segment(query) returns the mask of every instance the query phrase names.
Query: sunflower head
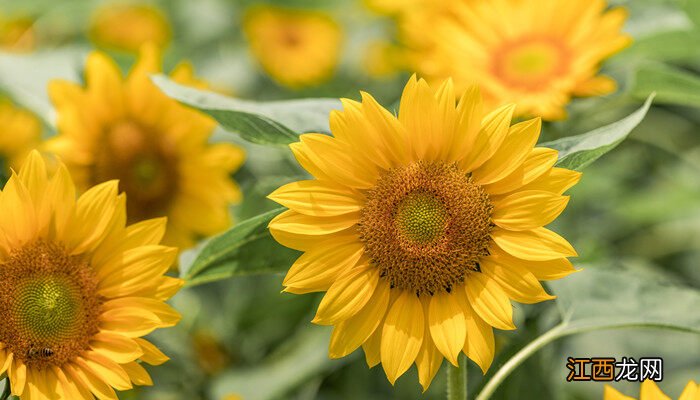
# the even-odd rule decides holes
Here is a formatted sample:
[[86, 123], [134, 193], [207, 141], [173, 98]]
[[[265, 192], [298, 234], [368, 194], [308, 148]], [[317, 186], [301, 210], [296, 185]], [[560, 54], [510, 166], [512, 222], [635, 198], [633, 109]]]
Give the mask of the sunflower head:
[[[129, 216], [132, 221], [163, 216], [170, 218], [165, 242], [187, 248], [200, 236], [215, 234], [230, 225], [228, 205], [240, 199], [240, 192], [229, 176], [240, 166], [244, 158], [243, 150], [231, 144], [209, 144], [208, 140], [216, 124], [207, 116], [181, 105], [161, 92], [150, 80], [149, 75], [160, 72], [160, 56], [156, 46], [149, 45], [142, 48], [139, 61], [125, 79], [116, 64], [104, 54], [94, 53], [89, 56], [86, 65], [86, 81], [85, 86], [63, 81], [55, 81], [50, 84], [49, 91], [58, 113], [58, 135], [47, 142], [47, 149], [61, 157], [74, 175], [80, 190], [111, 179], [119, 179], [120, 189], [129, 195]], [[201, 87], [205, 84], [194, 77], [190, 64], [181, 64], [171, 73], [171, 78], [181, 83]]]
[[94, 14], [91, 21], [88, 34], [92, 41], [102, 47], [133, 53], [137, 53], [144, 43], [152, 43], [160, 48], [164, 48], [170, 42], [172, 35], [170, 24], [165, 14], [159, 9], [150, 5], [140, 4], [114, 3], [108, 3], [99, 7]]
[[558, 157], [555, 150], [534, 147], [539, 137], [541, 123], [538, 118], [511, 125], [514, 105], [506, 105], [486, 114], [478, 88], [469, 88], [457, 103], [451, 80], [435, 88], [414, 77], [410, 79], [402, 95], [398, 118], [380, 106], [370, 95], [362, 92], [362, 102], [342, 100], [344, 109], [330, 114], [331, 135], [306, 134], [290, 147], [298, 161], [314, 179], [286, 184], [268, 197], [289, 208], [270, 222], [270, 232], [281, 244], [305, 252], [290, 269], [284, 281], [285, 291], [295, 293], [326, 291], [313, 322], [334, 327], [330, 345], [330, 357], [342, 357], [362, 346], [370, 367], [380, 363], [392, 383], [414, 363], [418, 366], [420, 383], [427, 388], [444, 358], [456, 365], [459, 352], [464, 352], [486, 372], [494, 356], [493, 328], [513, 329], [511, 300], [532, 303], [554, 298], [546, 293], [538, 281], [563, 277], [575, 270], [566, 258], [577, 254], [565, 239], [544, 227], [563, 211], [569, 198], [562, 194], [581, 178], [578, 172], [553, 167]]
[[168, 358], [143, 337], [158, 328], [173, 326], [179, 321], [180, 315], [164, 303], [183, 285], [181, 280], [163, 275], [175, 260], [178, 250], [158, 244], [165, 231], [165, 219], [159, 218], [126, 225], [126, 196], [118, 193], [117, 181], [109, 181], [89, 189], [76, 200], [76, 189], [66, 167], [60, 162], [51, 177], [39, 152], [32, 151], [17, 175], [13, 174], [0, 194], [0, 233], [0, 317], [4, 321], [0, 328], [0, 374], [8, 373], [13, 395], [34, 399], [71, 399], [116, 398], [115, 390], [128, 390], [134, 385], [153, 384], [142, 363], [159, 365]]
[[598, 73], [601, 62], [626, 47], [631, 41], [630, 37], [620, 32], [628, 13], [622, 8], [607, 10], [605, 0], [548, 0], [537, 2], [514, 0], [461, 0], [453, 2], [437, 2], [429, 6], [405, 10], [400, 23], [400, 33], [407, 52], [407, 66], [434, 80], [440, 80], [452, 76], [460, 92], [475, 83], [482, 86], [486, 102], [493, 106], [507, 102], [517, 102], [516, 115], [537, 115], [549, 120], [564, 118], [566, 105], [573, 96], [596, 96], [611, 93], [617, 88], [614, 80]]
[[[670, 397], [663, 393], [654, 381], [646, 380], [641, 383], [639, 400], [670, 400]], [[678, 400], [695, 400], [700, 398], [700, 386], [691, 380], [688, 383], [679, 397]], [[604, 391], [604, 400], [635, 400], [635, 398], [624, 395], [612, 387], [613, 386], [606, 385]]]
[[318, 12], [293, 10], [269, 6], [257, 6], [250, 9], [245, 16], [243, 27], [250, 44], [250, 49], [265, 70], [274, 80], [283, 85], [294, 88], [319, 84], [331, 76], [338, 62], [342, 38], [340, 26], [328, 15]]

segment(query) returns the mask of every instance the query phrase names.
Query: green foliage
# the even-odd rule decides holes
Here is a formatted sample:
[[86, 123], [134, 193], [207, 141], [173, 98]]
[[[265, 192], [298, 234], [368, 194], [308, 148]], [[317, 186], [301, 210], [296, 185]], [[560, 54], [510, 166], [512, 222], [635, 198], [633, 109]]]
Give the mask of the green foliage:
[[612, 150], [624, 140], [629, 134], [642, 120], [648, 111], [654, 96], [650, 95], [642, 107], [627, 117], [612, 124], [599, 128], [587, 133], [575, 136], [568, 137], [549, 142], [543, 143], [542, 146], [552, 148], [559, 151], [559, 159], [557, 166], [570, 169], [580, 170], [587, 166], [606, 153]]
[[304, 99], [268, 102], [257, 102], [235, 99], [211, 92], [190, 88], [171, 81], [161, 75], [153, 76], [153, 81], [169, 96], [183, 103], [210, 115], [219, 122], [224, 129], [237, 134], [247, 141], [258, 144], [283, 146], [298, 141], [297, 134], [309, 132], [329, 132], [328, 123], [328, 115], [330, 111], [340, 107], [340, 101], [336, 99]]
[[635, 79], [635, 85], [632, 93], [638, 97], [643, 97], [647, 95], [651, 92], [657, 92], [657, 102], [697, 107], [700, 107], [700, 77], [696, 74], [691, 73], [678, 68], [667, 66], [660, 64], [650, 64], [644, 66], [637, 71]]

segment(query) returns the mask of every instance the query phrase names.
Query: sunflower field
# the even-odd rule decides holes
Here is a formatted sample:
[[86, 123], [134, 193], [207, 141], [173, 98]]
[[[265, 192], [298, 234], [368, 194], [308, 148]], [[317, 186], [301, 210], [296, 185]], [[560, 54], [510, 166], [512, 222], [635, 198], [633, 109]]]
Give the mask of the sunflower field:
[[0, 0], [0, 400], [365, 400], [510, 400], [700, 400], [700, 243], [700, 0]]

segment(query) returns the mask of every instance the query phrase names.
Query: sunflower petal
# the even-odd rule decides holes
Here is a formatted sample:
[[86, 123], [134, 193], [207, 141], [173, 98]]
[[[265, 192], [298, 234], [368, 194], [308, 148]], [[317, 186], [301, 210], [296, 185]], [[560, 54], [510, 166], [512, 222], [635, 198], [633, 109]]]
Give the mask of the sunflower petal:
[[557, 234], [543, 227], [525, 231], [512, 231], [496, 227], [492, 230], [491, 237], [500, 248], [506, 252], [516, 257], [533, 261], [542, 261], [551, 260], [564, 257], [569, 257], [578, 256], [573, 247], [563, 238]]
[[517, 231], [533, 229], [544, 226], [550, 223], [560, 215], [566, 207], [569, 200], [569, 196], [561, 196], [550, 192], [529, 190], [527, 191], [519, 191], [504, 198], [492, 201], [494, 208], [492, 215], [492, 219], [493, 223], [502, 228]]
[[316, 217], [329, 217], [358, 212], [362, 206], [361, 200], [359, 194], [346, 187], [332, 183], [315, 180], [309, 180], [289, 183], [276, 190], [268, 196], [268, 198], [300, 214]]
[[334, 283], [330, 287], [320, 303], [315, 317], [312, 322], [321, 325], [334, 325], [351, 317], [359, 312], [370, 299], [378, 283], [379, 275], [378, 269], [371, 265], [366, 264], [364, 265], [357, 265], [349, 270]]
[[454, 365], [458, 367], [458, 362], [457, 358], [463, 346], [467, 334], [465, 318], [462, 306], [459, 303], [459, 299], [456, 294], [444, 292], [439, 292], [432, 296], [430, 301], [428, 317], [429, 330], [433, 341], [438, 350]]
[[403, 291], [390, 308], [383, 326], [381, 341], [381, 362], [388, 379], [392, 384], [413, 364], [421, 347], [425, 331], [425, 320], [422, 306], [420, 301], [414, 293], [407, 291]]
[[478, 315], [487, 323], [496, 328], [504, 330], [511, 330], [515, 329], [512, 319], [513, 313], [512, 306], [509, 298], [497, 282], [481, 273], [476, 272], [469, 274], [466, 278], [466, 291], [469, 302]]

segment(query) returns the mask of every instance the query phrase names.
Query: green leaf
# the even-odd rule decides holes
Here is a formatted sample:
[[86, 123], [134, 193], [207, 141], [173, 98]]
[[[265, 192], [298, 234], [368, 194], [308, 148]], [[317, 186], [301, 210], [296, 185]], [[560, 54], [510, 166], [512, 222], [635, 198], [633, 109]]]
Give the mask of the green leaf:
[[341, 108], [340, 101], [336, 99], [305, 99], [265, 102], [257, 102], [232, 98], [208, 91], [200, 90], [178, 84], [161, 75], [154, 75], [151, 80], [168, 96], [182, 103], [197, 109], [213, 117], [225, 130], [238, 134], [244, 139], [256, 144], [284, 146], [297, 141], [299, 133], [316, 132], [326, 133], [330, 131], [328, 121], [330, 111]]
[[[563, 279], [548, 283], [557, 298], [558, 305], [564, 317], [562, 335], [594, 330], [630, 327], [656, 327], [696, 333], [700, 334], [700, 315], [697, 311], [697, 306], [700, 302], [700, 291], [661, 283], [636, 273], [619, 268], [613, 270], [591, 267]], [[672, 299], [673, 307], [668, 307], [668, 301]]]
[[700, 107], [700, 78], [698, 75], [676, 68], [661, 64], [649, 64], [640, 68], [636, 73], [635, 82], [632, 92], [633, 96], [644, 97], [653, 92], [657, 92], [657, 101], [662, 103], [675, 104], [696, 107]]
[[290, 266], [290, 261], [299, 256], [299, 252], [287, 248], [277, 243], [271, 236], [267, 227], [270, 221], [285, 209], [279, 208], [241, 222], [237, 224], [229, 230], [208, 240], [200, 248], [186, 252], [181, 257], [181, 277], [187, 281], [187, 285], [191, 286], [227, 278], [237, 275], [257, 274], [262, 273], [283, 272]]
[[626, 138], [629, 134], [643, 119], [648, 111], [654, 96], [653, 94], [648, 97], [643, 106], [628, 116], [618, 121], [611, 124], [577, 136], [567, 137], [549, 142], [543, 143], [542, 146], [552, 148], [559, 151], [559, 159], [557, 166], [570, 169], [580, 170], [593, 162], [606, 153], [610, 151]]

